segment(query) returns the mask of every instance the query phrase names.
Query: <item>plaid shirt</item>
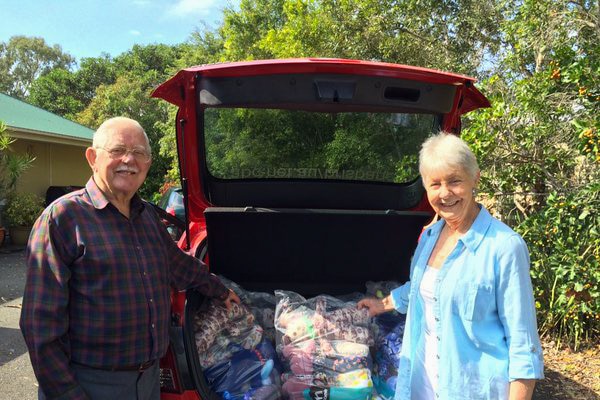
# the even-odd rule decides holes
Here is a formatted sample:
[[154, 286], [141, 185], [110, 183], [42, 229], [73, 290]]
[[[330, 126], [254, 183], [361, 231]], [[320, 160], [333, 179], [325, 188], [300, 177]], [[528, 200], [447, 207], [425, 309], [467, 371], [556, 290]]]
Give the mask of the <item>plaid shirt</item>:
[[170, 288], [186, 289], [194, 287], [209, 297], [224, 297], [228, 291], [215, 275], [209, 273], [206, 265], [181, 251], [173, 241], [152, 208], [135, 195], [131, 202], [131, 214], [129, 220], [108, 201], [91, 178], [85, 188], [69, 194], [56, 201], [45, 210], [34, 226], [27, 250], [28, 271], [20, 324], [29, 352], [33, 368], [41, 387], [48, 398], [74, 399], [87, 398], [76, 381], [69, 364], [73, 362], [101, 368], [109, 368], [134, 365], [161, 358], [167, 350], [170, 318]]

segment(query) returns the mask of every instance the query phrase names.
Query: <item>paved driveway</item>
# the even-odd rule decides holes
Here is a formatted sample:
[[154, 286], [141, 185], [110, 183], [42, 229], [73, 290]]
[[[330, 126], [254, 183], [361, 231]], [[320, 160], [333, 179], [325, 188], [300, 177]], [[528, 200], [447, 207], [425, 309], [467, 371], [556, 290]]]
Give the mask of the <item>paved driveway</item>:
[[32, 400], [37, 399], [37, 382], [33, 373], [25, 344], [21, 335], [18, 325], [21, 307], [21, 303], [25, 279], [25, 260], [24, 251], [3, 246], [0, 250], [0, 386], [2, 390], [0, 398], [10, 400]]

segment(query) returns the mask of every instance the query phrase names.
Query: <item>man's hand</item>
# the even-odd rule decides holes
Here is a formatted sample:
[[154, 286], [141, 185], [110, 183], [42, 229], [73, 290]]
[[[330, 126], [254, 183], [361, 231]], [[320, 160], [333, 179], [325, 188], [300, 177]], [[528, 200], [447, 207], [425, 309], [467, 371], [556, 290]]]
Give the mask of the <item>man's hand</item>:
[[233, 290], [229, 289], [228, 296], [223, 301], [224, 304], [228, 311], [230, 311], [232, 306], [232, 303], [241, 304], [241, 300]]
[[393, 304], [390, 296], [383, 299], [373, 298], [366, 298], [361, 300], [356, 304], [359, 309], [367, 308], [370, 316], [373, 317], [382, 313], [393, 310]]

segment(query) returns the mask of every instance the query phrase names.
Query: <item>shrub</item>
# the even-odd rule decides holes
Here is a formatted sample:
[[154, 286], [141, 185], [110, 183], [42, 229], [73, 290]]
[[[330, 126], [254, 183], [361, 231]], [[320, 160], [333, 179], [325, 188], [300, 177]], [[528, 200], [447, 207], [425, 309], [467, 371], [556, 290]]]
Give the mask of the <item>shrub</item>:
[[37, 195], [30, 193], [13, 193], [8, 200], [6, 207], [4, 211], [4, 216], [9, 226], [32, 226], [41, 213], [44, 209], [44, 199]]
[[20, 175], [29, 167], [35, 158], [28, 155], [22, 155], [16, 154], [10, 151], [10, 146], [16, 139], [9, 136], [6, 130], [6, 125], [0, 120], [0, 200], [4, 199], [6, 195], [12, 192]]
[[531, 271], [536, 300], [540, 333], [545, 336], [549, 334], [557, 340], [567, 344], [576, 350], [582, 343], [597, 340], [600, 328], [600, 215], [597, 210], [600, 209], [600, 184], [596, 183], [567, 195], [550, 194], [544, 209], [524, 221], [517, 228], [527, 242], [531, 253]]

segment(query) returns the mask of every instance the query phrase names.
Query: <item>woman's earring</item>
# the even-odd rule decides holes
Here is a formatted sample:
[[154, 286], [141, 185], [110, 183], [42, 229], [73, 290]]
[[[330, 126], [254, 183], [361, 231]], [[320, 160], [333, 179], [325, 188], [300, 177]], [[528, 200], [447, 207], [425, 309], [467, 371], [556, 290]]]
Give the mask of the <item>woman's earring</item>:
[[473, 197], [476, 197], [477, 193], [477, 189], [475, 187], [474, 189], [473, 187], [472, 192]]

